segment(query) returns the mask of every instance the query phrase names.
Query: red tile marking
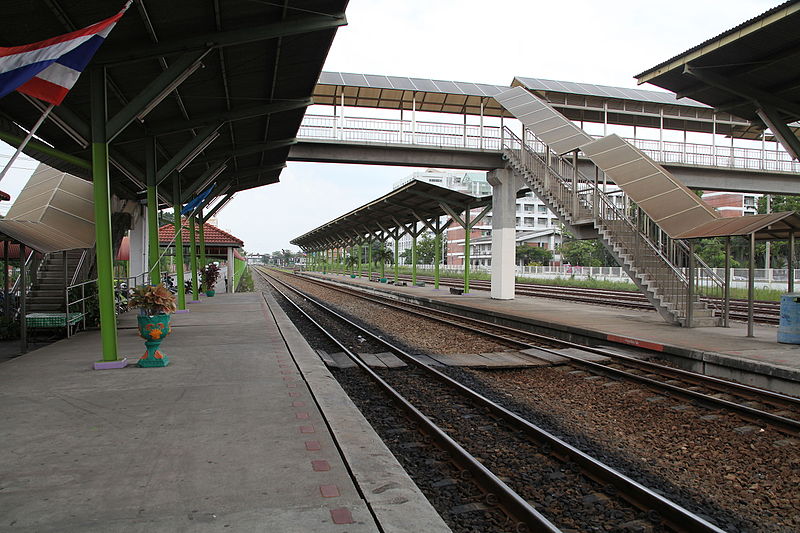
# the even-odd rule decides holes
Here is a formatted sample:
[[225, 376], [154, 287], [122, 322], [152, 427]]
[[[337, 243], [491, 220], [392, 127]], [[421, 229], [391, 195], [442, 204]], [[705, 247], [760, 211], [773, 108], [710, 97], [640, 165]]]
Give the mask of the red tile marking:
[[293, 370], [288, 369], [284, 369], [280, 371], [281, 374], [288, 375], [295, 374], [295, 371]]
[[330, 498], [339, 497], [340, 493], [338, 487], [335, 485], [320, 485], [320, 492], [323, 498]]
[[279, 364], [279, 367], [282, 368], [291, 368], [291, 365], [285, 364]]
[[283, 376], [282, 380], [283, 379], [285, 381], [291, 381], [293, 378], [293, 376]]
[[292, 382], [286, 384], [287, 388], [297, 388], [297, 384]]
[[305, 446], [308, 452], [309, 451], [320, 451], [321, 449], [321, 445], [319, 441], [305, 441]]
[[661, 352], [665, 351], [664, 350], [664, 345], [660, 344], [642, 340], [634, 338], [617, 336], [618, 335], [607, 334], [607, 340], [614, 342], [622, 343], [634, 346], [638, 346], [649, 349]]
[[311, 460], [313, 470], [319, 472], [330, 471], [331, 467], [327, 460]]
[[296, 414], [296, 418], [299, 419], [308, 419], [310, 415], [306, 412], [299, 412], [297, 413]]
[[305, 406], [305, 402], [301, 401], [296, 401], [292, 402], [292, 404], [293, 407], [303, 407]]
[[347, 508], [331, 509], [330, 514], [334, 524], [350, 524], [354, 523], [351, 512]]
[[300, 426], [299, 429], [301, 433], [305, 433], [306, 434], [315, 432], [314, 426], [312, 425], [306, 425], [304, 426]]
[[289, 391], [291, 392], [288, 392], [288, 396], [291, 397], [298, 397], [300, 396], [300, 392], [293, 391]]

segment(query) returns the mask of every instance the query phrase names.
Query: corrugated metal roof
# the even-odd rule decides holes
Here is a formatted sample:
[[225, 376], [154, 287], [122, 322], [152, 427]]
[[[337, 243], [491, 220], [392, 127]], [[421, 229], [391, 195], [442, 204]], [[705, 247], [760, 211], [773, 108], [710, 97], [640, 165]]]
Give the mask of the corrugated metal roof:
[[788, 239], [790, 235], [800, 236], [800, 215], [796, 211], [784, 212], [717, 219], [675, 236], [679, 239], [688, 239], [730, 236], [744, 236], [755, 233], [757, 239], [766, 240], [783, 240]]
[[491, 204], [491, 196], [480, 198], [417, 180], [413, 180], [407, 184], [375, 200], [353, 210], [292, 240], [291, 243], [303, 247], [313, 247], [329, 238], [335, 241], [341, 241], [348, 237], [352, 238], [358, 235], [365, 235], [368, 231], [379, 232], [384, 228], [396, 228], [400, 224], [416, 224], [419, 220], [416, 215], [427, 219], [446, 214], [440, 205], [445, 202], [456, 210], [463, 209], [467, 204], [473, 208]]
[[634, 78], [641, 78], [683, 57], [705, 48], [712, 44], [736, 33], [785, 9], [800, 2], [800, 0], [789, 0], [762, 13], [716, 36], [706, 40], [693, 47], [634, 76]]
[[536, 78], [522, 77], [516, 77], [515, 81], [528, 89], [536, 91], [549, 91], [606, 98], [610, 98], [640, 102], [649, 102], [659, 104], [702, 108], [709, 109], [708, 105], [689, 99], [677, 99], [673, 93], [631, 88], [626, 88], [586, 83], [567, 82]]
[[[121, 198], [136, 198], [145, 179], [144, 145], [155, 136], [159, 165], [171, 159], [206, 126], [219, 128], [220, 135], [205, 153], [179, 173], [175, 172], [159, 188], [159, 194], [171, 200], [171, 179], [180, 180], [184, 189], [215, 164], [228, 159], [228, 167], [217, 181], [233, 183], [230, 193], [277, 181], [288, 154], [290, 141], [295, 137], [338, 26], [346, 24], [344, 13], [348, 0], [288, 0], [280, 2], [171, 0], [167, 2], [135, 2], [112, 31], [64, 101], [52, 113], [71, 133], [48, 118], [36, 134], [56, 149], [75, 159], [69, 163], [28, 148], [26, 152], [63, 170], [91, 180], [87, 161], [91, 160], [90, 131], [90, 69], [103, 65], [108, 76], [108, 116], [113, 117], [147, 89], [148, 85], [184, 55], [201, 56], [201, 66], [140, 121], [136, 119], [110, 143], [112, 192]], [[115, 13], [123, 2], [104, 0], [57, 2], [50, 0], [3, 0], [3, 31], [0, 45], [11, 46], [39, 41], [93, 24]], [[4, 132], [23, 137], [25, 133], [13, 123], [29, 129], [42, 113], [20, 94], [12, 93], [0, 100], [0, 120]]]

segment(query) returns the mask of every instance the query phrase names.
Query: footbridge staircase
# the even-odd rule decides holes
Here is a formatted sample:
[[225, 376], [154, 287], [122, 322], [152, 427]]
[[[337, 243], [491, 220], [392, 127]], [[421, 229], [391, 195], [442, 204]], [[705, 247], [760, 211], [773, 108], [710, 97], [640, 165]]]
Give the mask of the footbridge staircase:
[[[721, 320], [700, 296], [721, 296], [724, 284], [693, 252], [689, 244], [675, 237], [683, 232], [720, 217], [715, 211], [707, 206], [691, 191], [645, 154], [616, 135], [594, 139], [543, 101], [520, 86], [496, 96], [496, 100], [523, 123], [522, 139], [506, 128], [502, 136], [502, 154], [509, 167], [522, 178], [528, 187], [580, 238], [598, 238], [666, 321], [688, 327], [721, 325]], [[578, 152], [583, 152], [596, 166], [594, 175], [587, 176], [578, 169]], [[605, 185], [610, 181], [616, 186], [610, 188]]]

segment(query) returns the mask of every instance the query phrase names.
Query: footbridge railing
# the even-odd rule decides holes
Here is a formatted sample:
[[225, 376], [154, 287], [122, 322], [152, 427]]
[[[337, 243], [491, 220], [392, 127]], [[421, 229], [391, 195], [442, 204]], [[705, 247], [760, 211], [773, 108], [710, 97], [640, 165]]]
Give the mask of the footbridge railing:
[[[349, 143], [365, 143], [390, 144], [475, 150], [500, 151], [504, 141], [504, 128], [495, 126], [377, 118], [341, 117], [307, 114], [304, 118], [298, 134], [299, 139]], [[691, 166], [755, 170], [775, 172], [800, 173], [800, 162], [794, 161], [786, 151], [776, 149], [735, 147], [719, 145], [633, 138], [624, 139], [642, 151], [649, 157], [662, 164], [679, 164]]]
[[600, 176], [588, 177], [575, 168], [570, 161], [551, 151], [527, 129], [524, 141], [507, 129], [503, 135], [503, 153], [513, 168], [523, 176], [528, 184], [569, 225], [590, 223], [598, 232], [601, 239], [632, 279], [666, 320], [686, 325], [692, 323], [697, 297], [701, 295], [722, 297], [723, 281], [695, 255], [684, 242], [671, 239], [637, 207], [628, 202], [620, 190], [611, 195], [602, 190]]

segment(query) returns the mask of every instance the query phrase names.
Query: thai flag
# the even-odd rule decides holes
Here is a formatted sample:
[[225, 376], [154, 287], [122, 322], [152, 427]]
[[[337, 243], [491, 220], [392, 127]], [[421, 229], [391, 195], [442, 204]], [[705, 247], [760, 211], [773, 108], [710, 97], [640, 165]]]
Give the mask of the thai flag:
[[109, 18], [82, 29], [67, 34], [31, 44], [13, 47], [0, 47], [0, 99], [15, 90], [59, 106], [106, 37], [131, 4], [132, 0], [128, 0], [120, 12]]

